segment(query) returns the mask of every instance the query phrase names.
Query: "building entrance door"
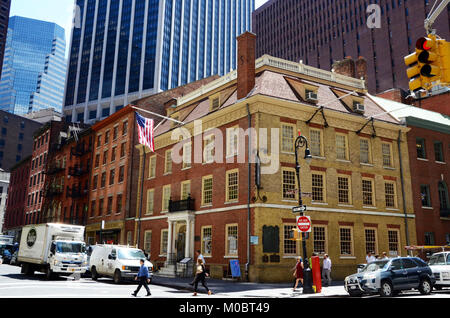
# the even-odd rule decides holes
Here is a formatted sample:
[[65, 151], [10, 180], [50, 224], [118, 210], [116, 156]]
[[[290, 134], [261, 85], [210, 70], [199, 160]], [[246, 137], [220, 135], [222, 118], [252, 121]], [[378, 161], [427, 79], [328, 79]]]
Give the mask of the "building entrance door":
[[180, 228], [177, 237], [176, 244], [177, 258], [177, 262], [185, 258], [185, 254], [186, 234], [186, 228], [187, 227], [183, 226], [181, 227]]

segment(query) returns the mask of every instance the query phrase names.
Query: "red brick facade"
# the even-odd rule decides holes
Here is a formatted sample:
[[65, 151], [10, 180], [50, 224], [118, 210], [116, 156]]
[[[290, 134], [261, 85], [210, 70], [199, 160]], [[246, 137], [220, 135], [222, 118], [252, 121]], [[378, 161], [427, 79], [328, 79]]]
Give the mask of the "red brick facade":
[[25, 213], [24, 211], [28, 194], [30, 167], [31, 169], [31, 157], [28, 157], [13, 167], [11, 171], [10, 184], [8, 190], [8, 200], [5, 215], [4, 230], [9, 231], [9, 230], [18, 229], [25, 225]]
[[[408, 143], [412, 184], [412, 190], [416, 222], [417, 240], [419, 245], [444, 245], [449, 243], [450, 237], [450, 203], [448, 199], [450, 184], [450, 135], [433, 130], [410, 126], [411, 130], [408, 134]], [[439, 191], [438, 187], [440, 182], [446, 185], [447, 189], [447, 207], [441, 207]], [[437, 161], [435, 155], [434, 142], [441, 142], [443, 146], [443, 162]], [[418, 140], [423, 140], [426, 153], [425, 158], [418, 158], [417, 144]], [[429, 203], [423, 203], [421, 194], [424, 190], [423, 186], [429, 187]], [[425, 240], [425, 233], [434, 233], [427, 236], [435, 238]]]

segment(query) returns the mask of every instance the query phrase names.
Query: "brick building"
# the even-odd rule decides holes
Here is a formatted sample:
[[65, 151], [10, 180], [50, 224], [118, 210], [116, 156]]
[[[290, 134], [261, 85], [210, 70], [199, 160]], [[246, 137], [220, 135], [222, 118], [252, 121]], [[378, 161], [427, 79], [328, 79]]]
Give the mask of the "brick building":
[[93, 138], [90, 127], [77, 125], [77, 127], [71, 126], [65, 126], [67, 130], [63, 132], [63, 137], [59, 143], [54, 146], [54, 151], [50, 152], [47, 158], [49, 169], [47, 170], [45, 184], [45, 199], [42, 208], [40, 223], [55, 222], [59, 222], [69, 224], [84, 225], [86, 221], [86, 217], [88, 209], [89, 195], [89, 176], [91, 165], [91, 153]]
[[61, 187], [49, 187], [45, 188], [47, 177], [61, 170], [61, 166], [57, 166], [48, 161], [49, 154], [60, 149], [61, 142], [66, 135], [64, 134], [65, 123], [61, 121], [50, 121], [34, 133], [33, 138], [33, 151], [31, 157], [31, 165], [25, 210], [25, 224], [33, 224], [40, 223], [44, 198], [49, 198], [61, 192]]
[[[404, 245], [416, 243], [407, 143], [396, 143], [399, 135], [405, 140], [407, 129], [375, 103], [367, 93], [363, 81], [265, 55], [254, 62], [254, 35], [247, 33], [238, 38], [239, 69], [175, 101], [166, 108], [167, 115], [185, 123], [181, 126], [165, 120], [155, 131], [155, 154], [141, 147], [141, 173], [144, 166], [143, 192], [138, 186], [138, 199], [142, 195], [143, 215], [139, 219], [141, 227], [139, 241], [154, 262], [169, 274], [174, 262], [186, 257], [194, 258], [194, 250], [201, 250], [213, 277], [222, 278], [230, 275], [229, 260], [240, 260], [242, 277], [246, 278], [245, 263], [249, 264], [249, 280], [254, 281], [290, 281], [296, 256], [301, 254], [300, 243], [291, 239], [296, 217], [290, 209], [298, 204], [294, 191], [297, 187], [295, 177], [294, 142], [298, 129], [310, 140], [310, 149], [314, 156], [310, 165], [301, 159], [301, 182], [303, 191], [312, 193], [304, 201], [312, 218], [313, 232], [307, 243], [309, 255], [313, 252], [322, 255], [327, 252], [333, 261], [333, 277], [338, 280], [355, 271], [356, 264], [364, 262], [367, 251], [378, 253], [385, 251], [392, 255], [406, 255]], [[268, 142], [259, 135], [257, 147], [262, 160], [260, 187], [255, 186], [255, 164], [249, 161], [249, 138], [244, 137], [249, 126], [255, 129], [257, 134], [266, 129]]]
[[6, 234], [15, 236], [15, 241], [20, 240], [21, 229], [25, 224], [25, 208], [29, 184], [29, 175], [31, 168], [31, 155], [18, 163], [11, 168], [10, 182], [6, 209], [5, 214], [5, 220], [3, 230]]
[[[413, 199], [416, 221], [417, 241], [419, 245], [437, 245], [441, 246], [450, 244], [450, 202], [449, 198], [450, 176], [449, 162], [450, 156], [450, 120], [448, 116], [422, 108], [411, 106], [378, 97], [374, 97], [379, 104], [411, 129], [407, 134], [407, 139], [409, 152]], [[441, 106], [445, 106], [449, 104], [448, 94], [446, 94], [415, 102], [432, 109], [441, 110], [439, 103], [446, 95], [448, 101]]]
[[[362, 56], [367, 60], [368, 80], [368, 88], [371, 93], [378, 93], [394, 87], [408, 89], [408, 84], [403, 57], [414, 51], [416, 40], [425, 35], [424, 22], [433, 5], [434, 1], [402, 1], [398, 0], [368, 1], [361, 0], [353, 1], [341, 1], [319, 0], [312, 1], [300, 0], [271, 0], [253, 12], [252, 32], [257, 34], [257, 58], [265, 54], [297, 62], [301, 60], [306, 64], [326, 70], [331, 70], [334, 61], [339, 61], [349, 56], [355, 58]], [[450, 38], [450, 10], [444, 10], [433, 26], [437, 30], [437, 34], [445, 39]], [[381, 23], [380, 28], [369, 28], [367, 23], [372, 21], [374, 11], [368, 7], [371, 3], [380, 5]]]
[[[137, 240], [133, 237], [136, 233], [137, 224], [135, 220], [136, 212], [136, 200], [139, 159], [139, 150], [133, 147], [137, 144], [137, 131], [135, 121], [134, 109], [128, 106], [92, 126], [94, 142], [92, 153], [89, 212], [86, 224], [86, 232], [87, 240], [90, 244], [101, 241], [125, 244], [132, 244]], [[164, 107], [170, 100], [184, 95], [218, 78], [218, 76], [213, 76], [167, 91], [144, 98], [133, 102], [137, 107], [149, 110], [156, 113], [164, 114]], [[105, 228], [101, 230], [101, 222], [105, 220]]]

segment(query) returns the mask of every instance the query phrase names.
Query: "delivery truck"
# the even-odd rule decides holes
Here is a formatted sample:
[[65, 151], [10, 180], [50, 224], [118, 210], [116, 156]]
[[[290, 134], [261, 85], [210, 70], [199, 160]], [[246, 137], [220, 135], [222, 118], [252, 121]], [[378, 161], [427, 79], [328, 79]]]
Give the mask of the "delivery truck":
[[48, 279], [58, 275], [85, 274], [87, 263], [87, 259], [84, 238], [84, 227], [80, 226], [63, 224], [47, 223], [48, 224], [30, 225], [23, 227], [18, 255], [18, 261], [21, 266], [21, 273], [28, 275], [33, 275], [35, 271], [44, 273]]

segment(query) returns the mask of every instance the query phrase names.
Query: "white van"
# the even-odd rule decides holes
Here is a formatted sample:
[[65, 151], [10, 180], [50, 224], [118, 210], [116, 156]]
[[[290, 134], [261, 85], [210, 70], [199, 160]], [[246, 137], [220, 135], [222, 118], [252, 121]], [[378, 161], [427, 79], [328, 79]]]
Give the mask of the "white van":
[[[89, 265], [92, 279], [96, 280], [100, 277], [112, 277], [115, 283], [119, 283], [123, 280], [133, 280], [138, 274], [140, 267], [140, 259], [146, 259], [143, 251], [139, 249], [126, 246], [101, 244], [95, 246], [90, 257]], [[149, 268], [150, 280], [153, 276], [153, 264], [147, 260], [145, 260], [145, 266]]]
[[433, 254], [430, 259], [428, 263], [431, 269], [436, 280], [435, 285], [434, 283], [434, 288], [438, 290], [442, 289], [442, 287], [450, 287], [450, 251], [445, 252], [441, 252]]

